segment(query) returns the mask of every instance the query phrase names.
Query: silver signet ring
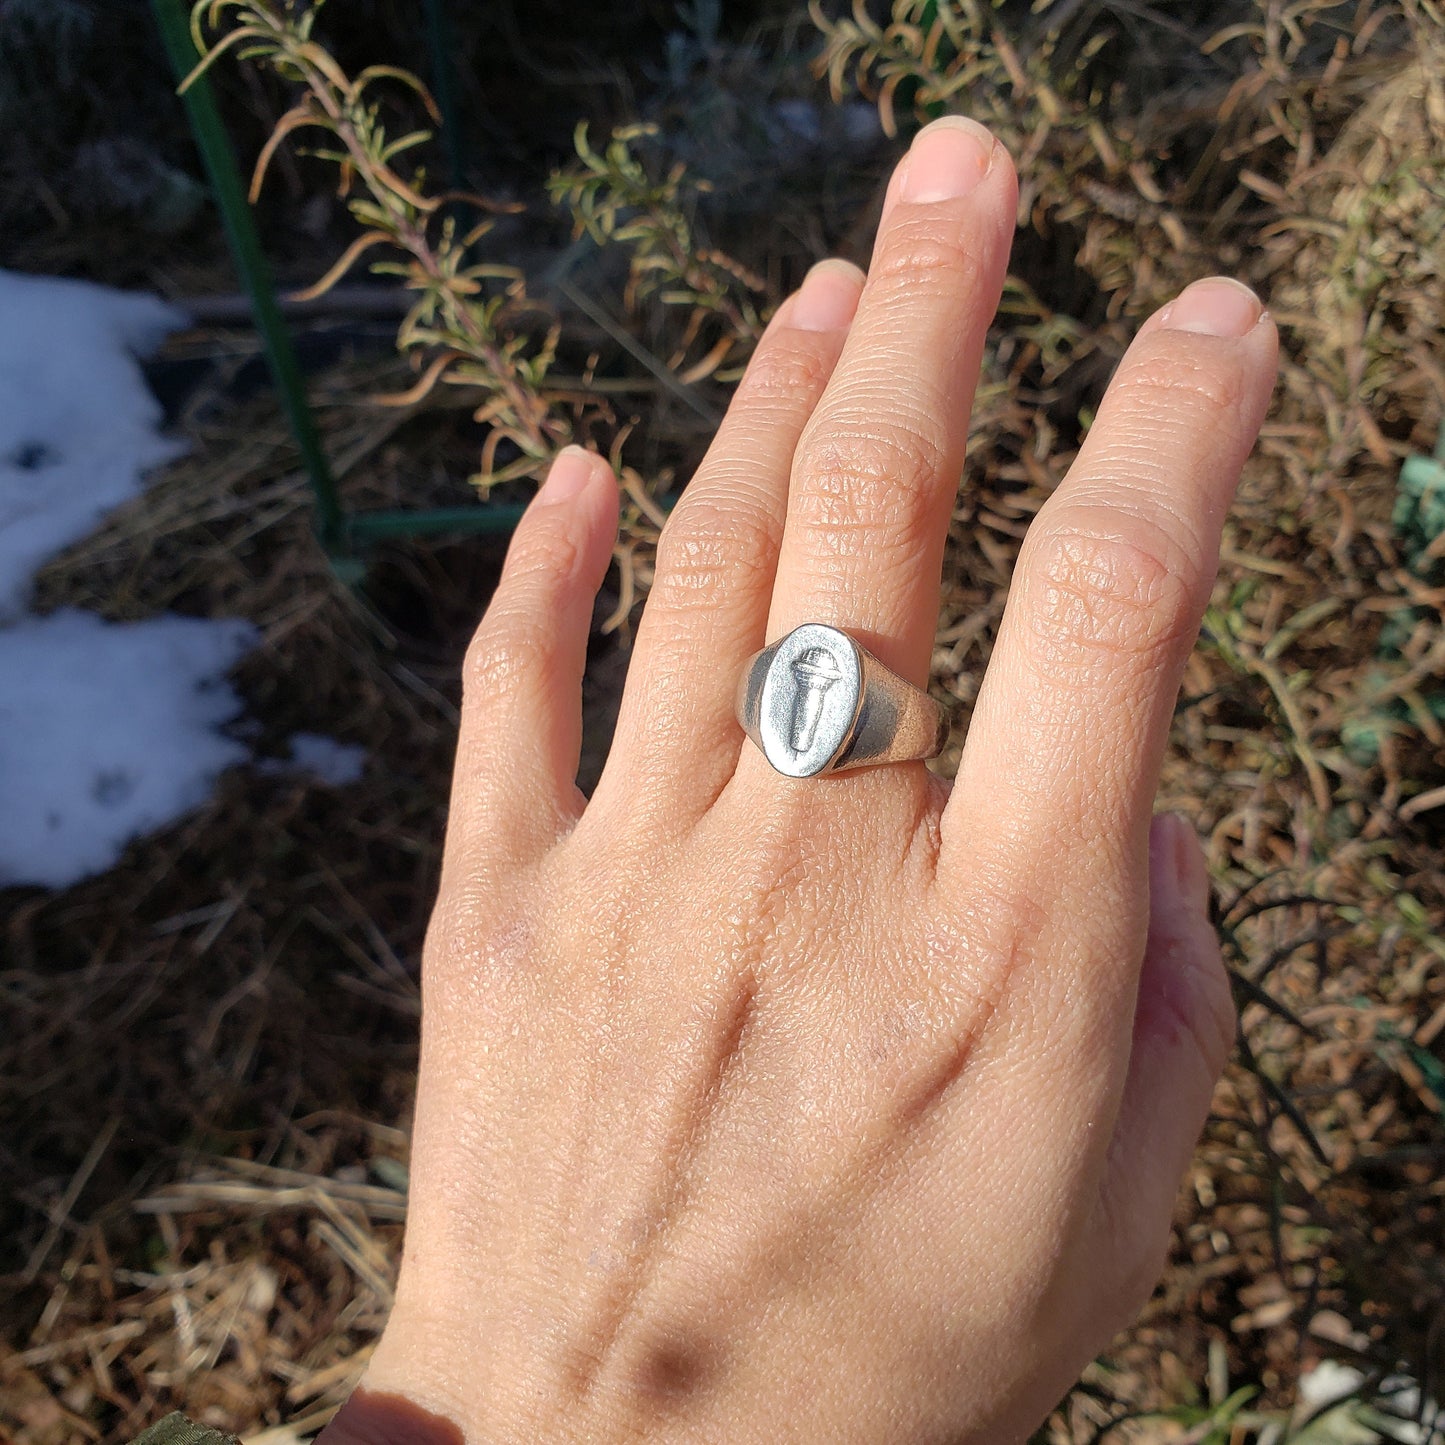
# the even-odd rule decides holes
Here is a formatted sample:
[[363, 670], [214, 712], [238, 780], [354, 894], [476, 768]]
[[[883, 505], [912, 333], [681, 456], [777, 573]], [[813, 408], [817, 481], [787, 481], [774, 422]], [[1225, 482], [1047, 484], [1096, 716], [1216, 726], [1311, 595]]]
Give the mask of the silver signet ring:
[[887, 668], [847, 633], [827, 625], [814, 623], [801, 626], [753, 656], [744, 667], [736, 698], [736, 716], [744, 730], [778, 772], [792, 778], [808, 778], [857, 767], [932, 758], [942, 751], [949, 734], [949, 717], [940, 703]]

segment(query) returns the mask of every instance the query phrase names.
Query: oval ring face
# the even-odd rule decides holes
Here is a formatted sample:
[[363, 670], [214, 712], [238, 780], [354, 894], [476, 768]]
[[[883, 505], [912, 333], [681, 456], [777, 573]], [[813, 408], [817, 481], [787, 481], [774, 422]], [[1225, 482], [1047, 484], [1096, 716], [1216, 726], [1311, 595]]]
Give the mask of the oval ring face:
[[820, 774], [839, 753], [853, 733], [861, 704], [862, 672], [860, 651], [847, 635], [823, 624], [804, 624], [777, 643], [761, 690], [757, 729], [764, 753], [775, 770], [789, 777], [802, 778]]

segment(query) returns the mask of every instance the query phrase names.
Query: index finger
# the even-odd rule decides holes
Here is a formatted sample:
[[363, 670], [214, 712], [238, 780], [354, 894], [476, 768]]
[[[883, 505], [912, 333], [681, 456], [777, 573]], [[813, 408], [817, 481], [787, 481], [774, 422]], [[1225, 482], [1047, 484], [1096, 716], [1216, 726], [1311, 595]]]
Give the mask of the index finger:
[[977, 703], [957, 780], [943, 820], [940, 884], [975, 870], [992, 855], [997, 877], [1032, 878], [1035, 904], [1081, 923], [1142, 901], [1148, 827], [1177, 690], [1214, 581], [1224, 518], [1267, 408], [1276, 372], [1277, 332], [1252, 292], [1235, 281], [1217, 278], [1196, 283], [1143, 326], [1108, 389], [1097, 418], [1069, 474], [1030, 527], [1016, 568], [1003, 624]]

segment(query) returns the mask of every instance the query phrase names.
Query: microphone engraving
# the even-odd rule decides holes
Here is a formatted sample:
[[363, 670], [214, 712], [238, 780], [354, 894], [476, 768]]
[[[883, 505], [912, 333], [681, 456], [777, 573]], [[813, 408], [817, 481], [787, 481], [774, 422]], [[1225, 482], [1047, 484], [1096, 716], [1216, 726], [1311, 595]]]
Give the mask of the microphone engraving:
[[826, 693], [844, 674], [829, 650], [819, 645], [802, 652], [790, 665], [798, 685], [792, 710], [789, 746], [795, 755], [805, 753], [813, 744]]

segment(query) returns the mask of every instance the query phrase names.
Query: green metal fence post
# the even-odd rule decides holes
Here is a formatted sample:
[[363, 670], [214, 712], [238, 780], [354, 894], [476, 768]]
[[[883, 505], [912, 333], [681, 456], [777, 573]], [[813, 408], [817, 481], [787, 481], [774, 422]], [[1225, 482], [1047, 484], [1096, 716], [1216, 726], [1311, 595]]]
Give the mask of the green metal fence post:
[[[237, 165], [207, 77], [203, 74], [184, 92], [182, 99], [226, 229], [237, 270], [249, 297], [266, 356], [315, 497], [318, 529], [324, 548], [333, 555], [343, 553], [348, 545], [346, 520], [335, 484], [306, 395], [304, 379], [280, 310]], [[171, 64], [179, 80], [186, 78], [199, 61], [190, 33], [186, 0], [152, 0], [152, 7]]]
[[442, 119], [440, 139], [447, 159], [452, 187], [459, 190], [464, 186], [465, 178], [455, 80], [456, 52], [444, 0], [425, 0], [427, 42], [430, 55], [431, 89]]

